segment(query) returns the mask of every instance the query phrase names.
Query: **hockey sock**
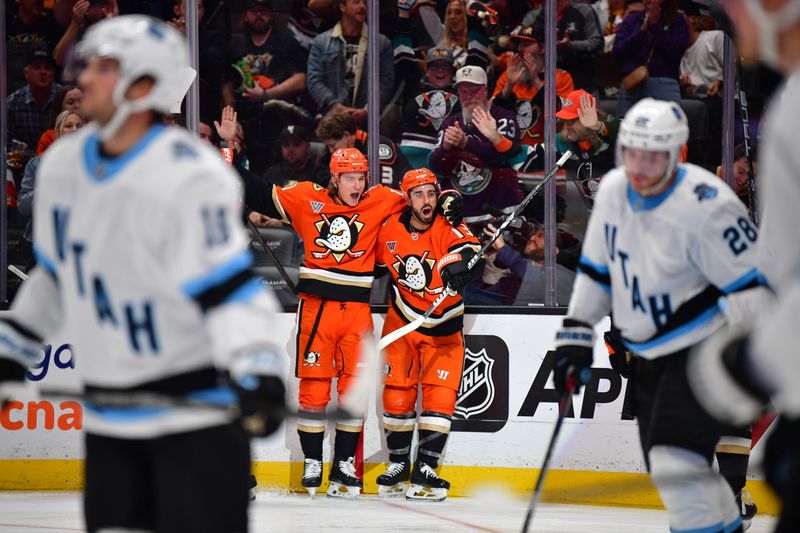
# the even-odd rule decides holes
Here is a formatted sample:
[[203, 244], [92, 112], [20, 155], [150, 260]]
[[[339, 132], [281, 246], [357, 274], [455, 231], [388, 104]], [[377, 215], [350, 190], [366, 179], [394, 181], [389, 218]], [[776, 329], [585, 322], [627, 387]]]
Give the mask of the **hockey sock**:
[[303, 431], [298, 429], [298, 433], [301, 445], [305, 458], [310, 459], [322, 460], [323, 452], [323, 446], [324, 432], [318, 432], [314, 433]]
[[425, 463], [435, 469], [438, 465], [440, 460], [449, 434], [451, 423], [451, 416], [430, 411], [426, 411], [421, 414], [418, 433], [419, 439], [417, 460]]
[[648, 453], [651, 477], [667, 510], [670, 526], [673, 531], [722, 531], [733, 522], [726, 522], [735, 516], [735, 507], [732, 493], [722, 477], [712, 470], [706, 459], [701, 455], [691, 450], [665, 445], [657, 445], [652, 447]]
[[735, 494], [739, 494], [745, 486], [749, 459], [749, 455], [745, 454], [716, 452], [716, 456], [719, 466], [720, 473], [728, 483]]
[[323, 450], [323, 441], [326, 424], [325, 413], [321, 412], [308, 411], [301, 409], [298, 413], [297, 425], [300, 442], [305, 458], [311, 459], [322, 460]]
[[384, 413], [383, 421], [390, 461], [394, 463], [405, 462], [409, 462], [411, 445], [413, 437], [413, 432], [415, 423], [416, 413], [397, 415]]
[[345, 458], [354, 457], [360, 434], [360, 425], [358, 431], [353, 431], [341, 428], [337, 425], [334, 448], [334, 456], [337, 458]]

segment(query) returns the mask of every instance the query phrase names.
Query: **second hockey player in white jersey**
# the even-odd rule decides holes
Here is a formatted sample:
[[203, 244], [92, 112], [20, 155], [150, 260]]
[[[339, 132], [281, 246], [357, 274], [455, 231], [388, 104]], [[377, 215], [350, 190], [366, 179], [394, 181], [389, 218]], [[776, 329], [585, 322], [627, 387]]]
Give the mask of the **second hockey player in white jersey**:
[[797, 148], [797, 126], [800, 121], [800, 3], [796, 0], [738, 0], [725, 2], [725, 7], [735, 26], [737, 54], [750, 61], [760, 60], [786, 75], [786, 81], [769, 104], [769, 111], [763, 123], [761, 140], [762, 152], [758, 194], [761, 223], [760, 265], [775, 295], [773, 308], [759, 307], [757, 315], [745, 327], [722, 330], [698, 349], [690, 368], [696, 378], [692, 383], [702, 404], [719, 419], [743, 425], [760, 417], [769, 406], [780, 414], [765, 440], [762, 469], [766, 480], [783, 502], [780, 518], [773, 532], [786, 533], [800, 531], [800, 508], [796, 504], [800, 495], [800, 360], [797, 353], [800, 342], [800, 241], [797, 237], [797, 208], [800, 203], [800, 152]]
[[164, 532], [246, 532], [250, 459], [248, 437], [234, 421], [231, 409], [212, 407], [211, 402], [240, 409], [245, 430], [263, 436], [280, 426], [284, 402], [284, 358], [271, 342], [269, 326], [276, 301], [252, 273], [249, 240], [242, 225], [239, 179], [215, 153], [183, 129], [162, 126], [161, 114], [183, 95], [175, 94], [188, 68], [187, 44], [180, 33], [160, 21], [142, 16], [126, 16], [105, 20], [90, 29], [75, 51], [87, 63], [78, 80], [84, 92], [83, 110], [94, 121], [78, 133], [52, 145], [38, 170], [35, 206], [34, 244], [39, 265], [22, 287], [10, 312], [0, 317], [0, 404], [7, 398], [8, 384], [23, 381], [26, 367], [35, 362], [43, 339], [60, 331], [76, 349], [77, 367], [85, 387], [85, 512], [88, 531], [141, 530]]
[[686, 117], [678, 104], [648, 99], [638, 102], [622, 120], [617, 147], [618, 167], [603, 177], [588, 228], [567, 316], [556, 338], [557, 354], [553, 379], [559, 391], [575, 390], [588, 381], [594, 343], [593, 325], [610, 312], [628, 350], [634, 354], [631, 372], [641, 442], [647, 467], [666, 507], [672, 531], [721, 533], [741, 530], [740, 515], [731, 490], [723, 478], [711, 470], [711, 460], [723, 428], [703, 412], [690, 390], [685, 372], [688, 349], [710, 335], [726, 321], [717, 303], [721, 296], [762, 284], [762, 278], [756, 266], [757, 229], [749, 222], [746, 209], [733, 192], [715, 176], [697, 166], [677, 164], [678, 155], [689, 135]]

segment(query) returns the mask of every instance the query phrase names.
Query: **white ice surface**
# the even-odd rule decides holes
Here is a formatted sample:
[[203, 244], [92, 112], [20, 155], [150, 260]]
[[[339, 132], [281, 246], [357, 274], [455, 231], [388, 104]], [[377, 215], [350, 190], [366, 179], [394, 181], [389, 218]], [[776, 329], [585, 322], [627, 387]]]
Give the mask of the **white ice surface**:
[[[454, 498], [441, 503], [417, 502], [411, 503], [404, 500], [381, 500], [376, 497], [365, 497], [358, 501], [340, 501], [318, 496], [312, 500], [308, 496], [260, 493], [250, 512], [251, 532], [303, 533], [348, 531], [355, 532], [516, 532], [520, 530], [527, 502], [495, 496], [483, 498]], [[538, 533], [550, 532], [567, 533], [664, 533], [668, 531], [665, 511], [586, 506], [542, 504], [534, 519], [532, 530]], [[0, 533], [84, 532], [81, 512], [81, 502], [79, 493], [0, 493]], [[773, 518], [757, 516], [749, 533], [766, 533], [771, 531], [775, 522]]]

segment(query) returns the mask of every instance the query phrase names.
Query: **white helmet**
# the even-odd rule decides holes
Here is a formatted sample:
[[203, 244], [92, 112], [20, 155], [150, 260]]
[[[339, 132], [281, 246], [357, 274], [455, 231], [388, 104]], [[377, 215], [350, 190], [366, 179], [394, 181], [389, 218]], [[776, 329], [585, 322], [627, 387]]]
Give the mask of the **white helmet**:
[[671, 177], [676, 168], [681, 150], [688, 140], [689, 136], [688, 122], [684, 112], [677, 103], [649, 98], [644, 98], [635, 104], [626, 114], [620, 125], [616, 148], [616, 165], [623, 166], [622, 148], [632, 148], [669, 153], [669, 161], [664, 177], [653, 189], [658, 189]]
[[[130, 113], [146, 110], [169, 113], [172, 105], [181, 99], [187, 88], [185, 81], [189, 67], [188, 45], [181, 33], [158, 19], [141, 15], [128, 15], [106, 19], [90, 27], [76, 49], [76, 56], [85, 61], [98, 57], [115, 59], [119, 64], [119, 81], [114, 89], [113, 100], [117, 108], [115, 115], [101, 132], [101, 136], [106, 138], [114, 134]], [[135, 101], [129, 101], [124, 97], [131, 85], [143, 77], [153, 78], [154, 84], [148, 95]]]

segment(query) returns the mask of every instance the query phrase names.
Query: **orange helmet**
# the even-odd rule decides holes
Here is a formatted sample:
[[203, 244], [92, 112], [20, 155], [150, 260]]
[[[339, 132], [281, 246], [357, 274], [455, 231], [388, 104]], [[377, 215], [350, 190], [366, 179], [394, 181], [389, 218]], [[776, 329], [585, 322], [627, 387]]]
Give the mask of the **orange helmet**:
[[332, 176], [338, 174], [348, 172], [369, 172], [369, 167], [368, 162], [365, 156], [356, 148], [340, 148], [333, 153], [330, 160], [330, 171]]
[[407, 199], [411, 189], [426, 184], [432, 184], [436, 187], [437, 193], [440, 189], [438, 180], [434, 173], [428, 169], [423, 167], [423, 168], [409, 170], [404, 174], [401, 185], [401, 188]]

